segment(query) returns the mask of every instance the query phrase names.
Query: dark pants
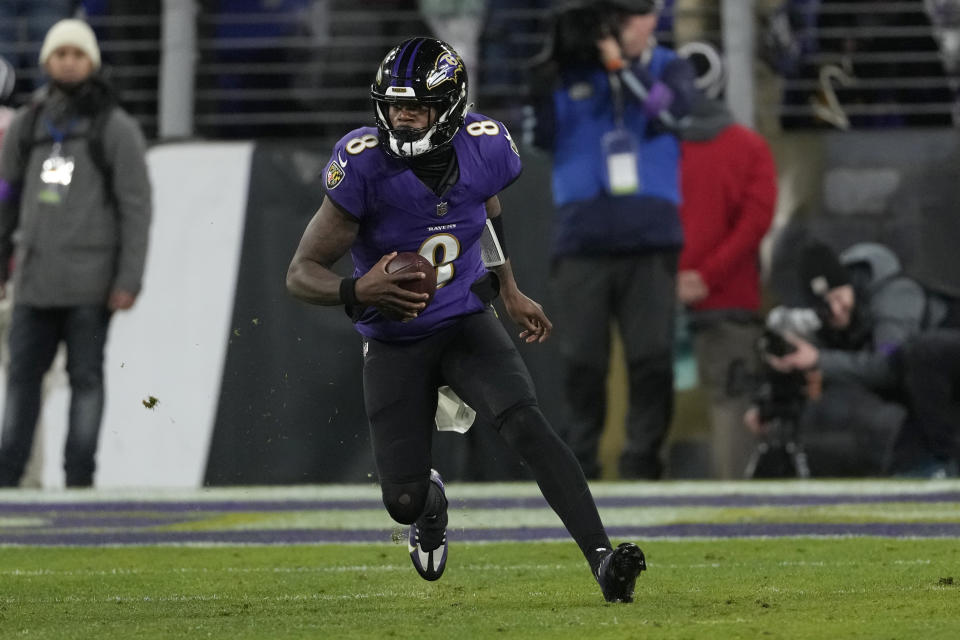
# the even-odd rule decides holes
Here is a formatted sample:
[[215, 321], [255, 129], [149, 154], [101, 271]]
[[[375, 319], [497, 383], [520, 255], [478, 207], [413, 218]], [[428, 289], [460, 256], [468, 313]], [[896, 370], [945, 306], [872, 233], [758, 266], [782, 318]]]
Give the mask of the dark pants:
[[413, 343], [387, 343], [374, 340], [366, 341], [363, 374], [365, 406], [370, 423], [371, 439], [385, 507], [394, 520], [409, 525], [431, 508], [429, 474], [433, 463], [431, 450], [438, 387], [447, 384], [478, 413], [478, 423], [493, 425], [511, 448], [527, 463], [544, 496], [589, 560], [598, 548], [610, 546], [586, 480], [572, 452], [555, 433], [539, 409], [532, 379], [517, 349], [492, 309], [464, 317], [451, 327]]
[[918, 444], [930, 455], [941, 460], [960, 458], [960, 329], [940, 329], [919, 334], [904, 346], [902, 356], [905, 389], [911, 412], [906, 428]]
[[908, 411], [903, 404], [883, 397], [859, 384], [826, 384], [820, 399], [809, 403], [800, 418], [798, 438], [805, 445], [811, 473], [814, 477], [859, 476], [886, 475], [891, 469], [897, 440]]
[[555, 333], [564, 363], [564, 397], [569, 418], [563, 434], [588, 477], [599, 477], [598, 446], [606, 416], [606, 379], [608, 374], [612, 324], [616, 323], [623, 341], [627, 365], [629, 406], [626, 421], [626, 443], [620, 459], [620, 477], [656, 479], [661, 475], [662, 465], [659, 454], [673, 414], [673, 352], [676, 294], [677, 252], [668, 250], [631, 256], [563, 258], [557, 261], [553, 275]]
[[439, 385], [448, 385], [479, 414], [482, 422], [499, 427], [502, 416], [515, 407], [537, 405], [533, 381], [515, 346], [491, 310], [466, 317], [453, 326], [414, 343], [389, 343], [373, 340], [367, 341], [364, 360], [364, 395], [376, 465], [381, 481], [401, 482], [428, 477], [432, 463], [431, 452]]
[[99, 305], [53, 308], [39, 308], [15, 304], [9, 338], [10, 354], [5, 404], [0, 439], [0, 486], [15, 486], [19, 483], [31, 450], [41, 405], [42, 380], [55, 358], [59, 343], [63, 340], [67, 349], [67, 369], [71, 390], [68, 433], [65, 449], [66, 486], [92, 486], [95, 467], [95, 458], [104, 403], [103, 357], [111, 314], [106, 307]]

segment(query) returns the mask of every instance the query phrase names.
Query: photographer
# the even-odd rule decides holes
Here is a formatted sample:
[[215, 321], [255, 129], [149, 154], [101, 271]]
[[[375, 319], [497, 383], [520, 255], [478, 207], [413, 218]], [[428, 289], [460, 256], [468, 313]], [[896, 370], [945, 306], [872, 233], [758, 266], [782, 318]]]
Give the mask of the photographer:
[[695, 93], [693, 68], [671, 50], [657, 45], [654, 35], [661, 3], [651, 0], [580, 3], [556, 14], [550, 46], [533, 79], [531, 117], [526, 121], [528, 141], [552, 153], [555, 214], [551, 284], [554, 293], [569, 424], [564, 435], [589, 477], [599, 477], [597, 449], [606, 414], [606, 389], [612, 320], [619, 327], [626, 354], [629, 383], [629, 405], [625, 447], [620, 460], [620, 477], [657, 479], [662, 473], [659, 451], [671, 420], [673, 405], [672, 359], [677, 260], [684, 239], [678, 211], [680, 146], [676, 133], [683, 125]]
[[[799, 269], [804, 295], [823, 323], [809, 340], [787, 330], [784, 337], [792, 344], [792, 352], [779, 356], [766, 354], [766, 363], [778, 373], [802, 372], [822, 378], [822, 394], [808, 402], [799, 416], [798, 433], [808, 454], [812, 476], [876, 475], [893, 469], [896, 444], [907, 413], [901, 381], [900, 348], [929, 324], [942, 319], [943, 311], [930, 303], [922, 285], [903, 274], [897, 256], [885, 246], [873, 243], [858, 243], [837, 256], [828, 246], [814, 242], [803, 250]], [[745, 416], [746, 425], [756, 434], [763, 435], [766, 429], [755, 406]]]

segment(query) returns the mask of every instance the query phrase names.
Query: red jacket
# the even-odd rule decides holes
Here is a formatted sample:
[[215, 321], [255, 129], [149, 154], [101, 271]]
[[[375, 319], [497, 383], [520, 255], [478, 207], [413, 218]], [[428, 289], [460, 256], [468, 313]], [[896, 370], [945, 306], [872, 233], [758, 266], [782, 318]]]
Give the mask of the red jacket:
[[772, 221], [777, 197], [777, 178], [774, 160], [766, 141], [757, 133], [741, 125], [730, 124], [711, 140], [701, 142], [685, 141], [682, 147], [682, 205], [680, 211], [686, 242], [680, 257], [679, 269], [699, 271], [709, 290], [708, 296], [695, 306], [695, 310], [716, 309], [738, 309], [757, 310], [760, 304], [759, 281], [759, 246]]

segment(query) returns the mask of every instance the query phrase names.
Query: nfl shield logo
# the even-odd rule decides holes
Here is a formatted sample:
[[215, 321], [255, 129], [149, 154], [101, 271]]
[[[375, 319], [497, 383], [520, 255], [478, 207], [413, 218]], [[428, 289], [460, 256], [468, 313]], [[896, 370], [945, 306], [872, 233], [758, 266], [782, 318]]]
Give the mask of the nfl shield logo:
[[448, 202], [443, 201], [437, 204], [436, 213], [437, 216], [441, 217], [447, 214], [448, 210]]

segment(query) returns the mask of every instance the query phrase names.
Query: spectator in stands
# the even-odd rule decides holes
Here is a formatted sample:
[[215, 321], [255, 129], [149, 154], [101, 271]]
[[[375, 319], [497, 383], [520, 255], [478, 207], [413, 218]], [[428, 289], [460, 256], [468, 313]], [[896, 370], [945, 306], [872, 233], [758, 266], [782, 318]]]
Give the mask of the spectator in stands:
[[496, 108], [503, 113], [502, 118], [507, 125], [514, 123], [519, 132], [526, 106], [522, 97], [529, 73], [529, 66], [542, 48], [537, 38], [543, 33], [545, 21], [550, 16], [551, 0], [488, 0], [487, 18], [480, 39], [480, 54], [483, 64], [479, 69], [478, 84], [481, 90], [477, 103], [486, 109]]
[[[853, 128], [924, 126], [948, 126], [953, 124], [949, 106], [955, 100], [937, 54], [939, 49], [934, 37], [934, 28], [925, 10], [925, 0], [903, 0], [883, 11], [875, 11], [876, 0], [789, 0], [796, 12], [813, 3], [816, 25], [797, 25], [796, 31], [817, 35], [816, 57], [802, 60], [799, 78], [816, 81], [816, 91], [810, 91], [808, 83], [798, 83], [787, 92], [786, 100], [792, 104], [808, 104], [812, 98], [821, 107], [812, 122], [834, 126], [845, 121]], [[811, 119], [806, 117], [785, 116], [784, 126], [809, 126]], [[837, 86], [830, 78], [842, 78], [841, 74], [852, 79]]]
[[715, 478], [741, 478], [752, 448], [751, 439], [741, 426], [748, 399], [727, 394], [728, 371], [735, 361], [753, 361], [761, 331], [758, 313], [760, 303], [759, 246], [771, 223], [776, 202], [777, 182], [775, 162], [766, 141], [754, 131], [735, 123], [722, 98], [725, 81], [725, 69], [718, 51], [705, 42], [695, 42], [682, 46], [679, 53], [693, 63], [702, 97], [694, 103], [690, 123], [683, 131], [681, 175], [683, 202], [680, 210], [685, 243], [680, 256], [677, 283], [677, 298], [688, 310], [700, 380], [709, 399], [710, 413], [712, 474]]
[[100, 52], [94, 32], [83, 21], [68, 19], [56, 23], [45, 36], [39, 63], [51, 80], [34, 103], [19, 111], [10, 126], [0, 156], [0, 297], [5, 293], [10, 259], [16, 241], [15, 279], [16, 293], [9, 343], [10, 357], [0, 443], [0, 486], [17, 486], [29, 454], [40, 409], [41, 382], [62, 341], [66, 344], [71, 392], [69, 427], [65, 453], [66, 485], [79, 487], [92, 486], [104, 398], [103, 355], [112, 312], [131, 308], [140, 290], [151, 214], [151, 192], [145, 161], [146, 142], [135, 121], [116, 105], [109, 87], [96, 73], [100, 66]]
[[[51, 26], [59, 20], [72, 16], [79, 3], [75, 0], [3, 0], [0, 4], [0, 54], [18, 70], [32, 69], [39, 50], [39, 44]], [[21, 73], [27, 91], [36, 88], [41, 83], [30, 80], [31, 74]]]
[[[813, 336], [785, 335], [796, 349], [783, 357], [766, 356], [769, 364], [782, 373], [819, 371], [824, 389], [819, 399], [809, 403], [800, 419], [800, 435], [808, 450], [811, 472], [815, 475], [874, 475], [894, 470], [898, 465], [896, 443], [907, 414], [901, 382], [898, 353], [905, 344], [926, 328], [939, 326], [947, 322], [949, 309], [942, 299], [928, 295], [921, 285], [901, 271], [899, 259], [888, 247], [874, 243], [858, 243], [838, 255], [824, 243], [812, 243], [802, 251], [799, 273], [803, 292], [823, 323]], [[751, 431], [763, 433], [756, 408], [750, 408], [744, 419]]]
[[4, 58], [0, 55], [0, 148], [2, 148], [2, 143], [5, 132], [9, 125], [14, 115], [14, 110], [7, 104], [13, 93], [16, 81], [16, 75], [14, 67]]
[[653, 33], [658, 19], [659, 3], [653, 0], [625, 0], [618, 2], [602, 2], [557, 13], [550, 49], [533, 82], [532, 143], [553, 153], [553, 196], [556, 210], [552, 285], [557, 303], [557, 322], [569, 420], [565, 435], [588, 477], [599, 477], [598, 444], [606, 414], [606, 389], [612, 321], [616, 321], [625, 346], [629, 381], [629, 409], [626, 428], [627, 441], [619, 462], [621, 477], [658, 479], [664, 470], [659, 453], [670, 423], [673, 409], [673, 350], [677, 259], [682, 243], [682, 228], [678, 212], [680, 144], [676, 134], [688, 112], [695, 90], [692, 68], [673, 51], [657, 45]]
[[[779, 108], [784, 98], [784, 79], [797, 75], [803, 58], [816, 52], [816, 18], [820, 0], [753, 0], [752, 5], [756, 18], [755, 31], [757, 42], [755, 63], [752, 69], [755, 103], [758, 107], [754, 113], [756, 130], [768, 138], [781, 133]], [[718, 41], [723, 33], [721, 13], [715, 0], [675, 0], [674, 5], [674, 35], [677, 48], [696, 40]]]
[[114, 71], [124, 71], [120, 73], [110, 73], [108, 77], [125, 109], [140, 122], [149, 138], [157, 136], [155, 121], [158, 110], [158, 92], [161, 49], [162, 0], [82, 0], [83, 12], [92, 24], [99, 40], [111, 42], [114, 46], [105, 56], [105, 66]]
[[[480, 36], [487, 9], [487, 0], [417, 0], [421, 15], [436, 37], [451, 44], [464, 57], [468, 78], [479, 78], [475, 61], [480, 59], [478, 50]], [[476, 100], [478, 82], [471, 85], [471, 100]]]
[[[216, 123], [212, 134], [221, 137], [237, 137], [260, 138], [282, 135], [290, 132], [290, 126], [283, 124], [283, 115], [302, 111], [302, 105], [293, 97], [291, 66], [309, 62], [304, 49], [290, 46], [293, 40], [308, 36], [312, 0], [206, 0], [205, 7], [212, 17], [207, 26], [208, 32], [200, 35], [211, 36], [216, 44], [211, 54], [212, 62], [221, 69], [210, 80], [221, 97], [217, 108], [222, 117]], [[268, 125], [258, 120], [263, 113], [275, 113], [278, 117]], [[306, 125], [300, 124], [297, 131], [301, 135], [307, 135]], [[236, 41], [245, 41], [247, 46], [237, 47]], [[259, 42], [259, 46], [250, 46], [250, 42]], [[297, 16], [298, 20], [289, 20], [290, 16]]]

